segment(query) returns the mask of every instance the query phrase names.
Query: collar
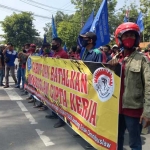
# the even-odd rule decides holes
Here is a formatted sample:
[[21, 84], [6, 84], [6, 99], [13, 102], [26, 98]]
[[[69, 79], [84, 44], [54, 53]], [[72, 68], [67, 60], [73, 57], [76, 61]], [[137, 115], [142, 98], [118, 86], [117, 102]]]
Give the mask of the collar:
[[88, 50], [86, 48], [86, 50], [88, 53], [92, 53], [94, 49], [94, 46], [92, 49]]

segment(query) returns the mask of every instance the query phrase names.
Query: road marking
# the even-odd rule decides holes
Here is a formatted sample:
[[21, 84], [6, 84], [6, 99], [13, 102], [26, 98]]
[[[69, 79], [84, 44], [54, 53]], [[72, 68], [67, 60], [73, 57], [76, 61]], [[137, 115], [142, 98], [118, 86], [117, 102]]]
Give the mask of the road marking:
[[51, 142], [50, 138], [48, 136], [44, 135], [43, 136], [44, 131], [42, 131], [39, 129], [35, 129], [37, 133], [45, 145], [45, 146], [49, 146], [56, 145], [52, 142]]
[[10, 88], [6, 89], [4, 89], [9, 97], [11, 99], [9, 100], [15, 101], [17, 101], [20, 100], [18, 101], [23, 100], [22, 97], [20, 97], [14, 89]]
[[33, 124], [38, 124], [38, 122], [36, 122], [32, 115], [28, 112], [25, 112], [25, 116], [28, 118], [30, 123]]
[[16, 102], [23, 112], [24, 111], [29, 111], [27, 109], [21, 101], [18, 101]]

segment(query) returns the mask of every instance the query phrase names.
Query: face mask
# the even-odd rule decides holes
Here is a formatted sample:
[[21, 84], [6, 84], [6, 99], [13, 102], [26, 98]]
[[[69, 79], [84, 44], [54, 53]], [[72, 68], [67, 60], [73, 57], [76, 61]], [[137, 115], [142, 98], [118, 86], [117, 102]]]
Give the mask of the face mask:
[[135, 39], [131, 38], [127, 38], [127, 39], [122, 40], [123, 46], [126, 48], [132, 48], [133, 47], [135, 43]]
[[56, 45], [52, 45], [52, 50], [57, 50], [58, 48], [58, 46]]
[[51, 51], [49, 49], [45, 49], [45, 53], [49, 53]]
[[88, 40], [83, 40], [82, 42], [82, 46], [85, 47], [88, 45]]

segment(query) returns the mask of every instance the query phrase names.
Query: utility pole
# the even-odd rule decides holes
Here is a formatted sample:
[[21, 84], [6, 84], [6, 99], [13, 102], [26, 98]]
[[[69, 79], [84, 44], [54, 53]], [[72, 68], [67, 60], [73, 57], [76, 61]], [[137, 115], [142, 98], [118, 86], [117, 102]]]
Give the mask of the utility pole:
[[81, 21], [81, 27], [83, 27], [84, 23], [84, 4], [85, 0], [82, 0], [82, 8]]

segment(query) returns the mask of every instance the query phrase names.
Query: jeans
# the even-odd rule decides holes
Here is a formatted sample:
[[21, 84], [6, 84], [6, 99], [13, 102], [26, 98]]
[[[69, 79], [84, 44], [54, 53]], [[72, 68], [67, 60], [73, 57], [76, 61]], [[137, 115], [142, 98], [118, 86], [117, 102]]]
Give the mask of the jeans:
[[21, 80], [21, 66], [19, 66], [17, 72], [18, 85], [19, 86], [20, 86]]
[[131, 149], [132, 150], [142, 150], [142, 146], [141, 137], [140, 137], [142, 129], [142, 125], [140, 123], [139, 125], [140, 118], [128, 117], [130, 116], [123, 115], [119, 115], [119, 119], [118, 140], [118, 150], [123, 150], [124, 136], [126, 128], [127, 129], [129, 133], [129, 145]]
[[17, 84], [17, 80], [15, 74], [15, 66], [10, 66], [6, 65], [5, 70], [6, 75], [5, 73], [6, 86], [10, 85], [9, 84], [9, 71], [11, 71], [11, 75], [15, 83], [16, 84]]
[[21, 68], [21, 72], [22, 82], [22, 88], [24, 88], [25, 80], [25, 75], [26, 69], [25, 68]]
[[0, 68], [0, 85], [4, 84], [3, 83], [4, 73], [4, 68]]

